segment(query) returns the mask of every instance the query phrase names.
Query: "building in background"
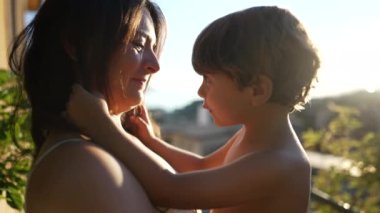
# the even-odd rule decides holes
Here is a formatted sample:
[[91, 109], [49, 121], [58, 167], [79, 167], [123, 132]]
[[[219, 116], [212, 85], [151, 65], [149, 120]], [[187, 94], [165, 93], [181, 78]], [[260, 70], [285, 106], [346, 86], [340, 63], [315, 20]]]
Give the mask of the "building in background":
[[9, 69], [8, 62], [9, 49], [12, 42], [18, 33], [21, 32], [25, 25], [25, 15], [27, 11], [34, 11], [38, 9], [42, 1], [43, 0], [1, 0], [0, 3], [0, 69]]

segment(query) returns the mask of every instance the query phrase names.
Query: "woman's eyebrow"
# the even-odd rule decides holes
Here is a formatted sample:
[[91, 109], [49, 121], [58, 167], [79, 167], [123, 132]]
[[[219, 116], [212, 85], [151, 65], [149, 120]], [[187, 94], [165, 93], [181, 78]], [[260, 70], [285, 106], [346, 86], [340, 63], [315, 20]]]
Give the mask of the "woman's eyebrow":
[[156, 43], [155, 39], [152, 38], [149, 34], [144, 31], [138, 30], [137, 32], [137, 36], [139, 36], [143, 37], [147, 39], [154, 44]]

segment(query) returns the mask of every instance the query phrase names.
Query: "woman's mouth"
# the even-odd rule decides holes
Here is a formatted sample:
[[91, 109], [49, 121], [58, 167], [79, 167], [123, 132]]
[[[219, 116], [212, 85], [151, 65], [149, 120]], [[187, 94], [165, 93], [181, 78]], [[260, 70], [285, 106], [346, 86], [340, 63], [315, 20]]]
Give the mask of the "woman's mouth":
[[131, 79], [132, 81], [133, 82], [140, 87], [142, 87], [142, 89], [147, 81], [147, 79], [143, 78], [133, 78]]

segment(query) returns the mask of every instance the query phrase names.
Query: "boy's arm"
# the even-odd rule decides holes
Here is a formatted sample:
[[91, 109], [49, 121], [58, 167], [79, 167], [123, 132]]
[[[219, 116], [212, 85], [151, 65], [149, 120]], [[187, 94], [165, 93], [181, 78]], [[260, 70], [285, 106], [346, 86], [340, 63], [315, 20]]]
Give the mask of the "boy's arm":
[[248, 155], [230, 164], [213, 169], [204, 170], [175, 174], [167, 170], [155, 162], [154, 153], [141, 143], [134, 137], [121, 129], [116, 127], [109, 121], [101, 120], [105, 127], [98, 130], [94, 136], [96, 142], [102, 145], [126, 165], [139, 180], [148, 194], [153, 203], [157, 205], [178, 208], [199, 208], [203, 209], [212, 208], [218, 208], [237, 205], [256, 199], [275, 195], [277, 191], [281, 187], [283, 183], [290, 180], [292, 170], [297, 165], [287, 164], [283, 159], [275, 159], [265, 153]]
[[[256, 198], [260, 198], [268, 196], [273, 196], [280, 187], [294, 175], [302, 175], [293, 171], [297, 168], [297, 165], [270, 153], [257, 153], [245, 156], [227, 165], [212, 169], [175, 174], [160, 164], [158, 156], [145, 146], [135, 137], [127, 133], [117, 121], [120, 123], [120, 119], [114, 119], [108, 113], [108, 109], [104, 100], [100, 101], [89, 94], [85, 94], [77, 88], [71, 98], [68, 107], [69, 116], [93, 138], [97, 143], [101, 145], [126, 165], [126, 166], [138, 179], [143, 186], [151, 200], [157, 205], [184, 209], [197, 208], [203, 209], [224, 207], [238, 205]], [[82, 108], [74, 103], [88, 104]], [[83, 116], [71, 116], [74, 115], [82, 115], [78, 112], [83, 113]]]
[[224, 161], [225, 156], [227, 152], [236, 139], [244, 133], [242, 129], [237, 132], [233, 137], [230, 138], [226, 144], [214, 152], [209, 155], [204, 157], [196, 154], [174, 146], [170, 144], [155, 136], [149, 129], [149, 122], [146, 109], [144, 108], [142, 111], [142, 117], [134, 116], [136, 117], [131, 117], [130, 121], [133, 126], [134, 132], [141, 141], [153, 151], [159, 155], [167, 161], [178, 172], [183, 172], [213, 168], [221, 165]]

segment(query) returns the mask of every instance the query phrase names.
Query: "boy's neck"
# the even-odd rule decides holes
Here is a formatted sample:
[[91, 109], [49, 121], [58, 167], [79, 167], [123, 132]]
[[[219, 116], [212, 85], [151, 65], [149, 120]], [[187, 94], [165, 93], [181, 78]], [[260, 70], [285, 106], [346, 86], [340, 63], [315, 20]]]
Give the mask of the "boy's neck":
[[289, 118], [289, 110], [287, 107], [277, 104], [273, 104], [269, 103], [257, 108], [255, 112], [250, 115], [244, 124], [245, 130], [245, 135], [243, 140], [249, 143], [255, 142], [251, 145], [255, 145], [259, 149], [265, 149], [271, 147], [278, 146], [282, 145], [291, 139], [294, 139], [295, 135], [291, 124]]

